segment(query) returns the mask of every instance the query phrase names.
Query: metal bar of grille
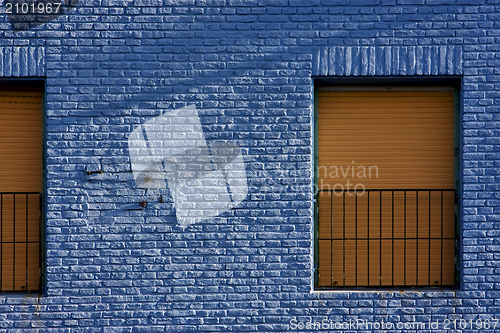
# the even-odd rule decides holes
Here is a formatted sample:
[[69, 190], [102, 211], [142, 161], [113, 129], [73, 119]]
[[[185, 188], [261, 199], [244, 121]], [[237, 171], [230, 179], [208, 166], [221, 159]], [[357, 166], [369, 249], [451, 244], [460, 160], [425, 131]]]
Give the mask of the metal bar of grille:
[[[415, 194], [416, 196], [416, 209], [415, 207], [416, 213], [416, 234], [418, 237], [419, 233], [419, 210], [418, 212], [419, 204], [419, 199], [418, 201], [419, 194], [417, 190]], [[416, 243], [416, 267], [418, 268], [418, 267], [419, 265], [419, 255], [418, 257], [419, 251], [419, 245], [418, 238], [417, 236]], [[417, 268], [416, 271], [415, 269], [416, 283], [418, 286], [418, 280], [419, 276], [418, 273], [418, 269]]]
[[347, 192], [343, 192], [343, 217], [342, 215], [343, 223], [343, 264], [343, 284], [341, 285], [345, 286], [346, 269], [345, 264], [345, 250], [346, 252], [345, 245], [345, 204], [345, 193]]
[[444, 280], [443, 279], [443, 191], [441, 191], [441, 195], [440, 200], [441, 198], [440, 219], [440, 224], [441, 230], [440, 235], [442, 239], [441, 238], [440, 245], [440, 281]]
[[13, 288], [15, 291], [16, 287], [15, 283], [16, 271], [16, 204], [15, 199], [16, 197], [14, 193], [13, 198], [13, 274], [12, 278], [13, 284]]
[[[29, 237], [34, 234], [32, 228], [36, 228], [37, 233], [41, 230], [39, 226], [41, 216], [41, 212], [35, 215], [33, 210], [37, 204], [40, 211], [41, 207], [41, 194], [37, 192], [2, 192], [0, 195], [0, 292], [29, 291], [38, 291], [40, 287], [40, 280], [38, 272], [40, 271], [41, 265], [40, 259], [36, 261], [29, 261], [36, 255], [40, 256], [40, 250], [36, 253], [30, 253], [35, 249], [40, 249], [41, 240], [40, 236], [33, 240]], [[12, 255], [7, 254], [6, 247], [12, 251]], [[23, 224], [22, 218], [26, 219]], [[25, 258], [21, 257], [25, 254]]]
[[431, 191], [428, 192], [429, 197], [428, 200], [429, 211], [428, 230], [428, 285], [431, 285], [431, 280], [430, 282], [431, 276]]
[[406, 229], [407, 223], [407, 218], [406, 213], [407, 209], [406, 202], [407, 204], [406, 190], [404, 193], [404, 236], [404, 257], [403, 255], [404, 261], [403, 259], [404, 265], [404, 285], [406, 285], [406, 278], [407, 274], [406, 263], [406, 233], [407, 227]]
[[[431, 189], [427, 188], [419, 189], [356, 189], [352, 188], [348, 189], [333, 189], [335, 188], [327, 189], [329, 188], [323, 189], [321, 188], [317, 190], [320, 192], [333, 193], [352, 192], [357, 193], [361, 193], [358, 195], [362, 195], [363, 193], [374, 192], [393, 192], [391, 191], [400, 192], [429, 192], [427, 191], [437, 192], [441, 191], [446, 192], [456, 192], [455, 189]], [[7, 192], [2, 192], [5, 193]]]
[[[367, 282], [369, 286], [370, 284], [370, 240], [368, 236], [367, 241], [367, 247], [368, 251], [367, 256]], [[368, 235], [370, 235], [370, 192], [367, 192], [368, 195], [367, 200], [368, 201], [367, 208], [367, 221], [368, 231]]]
[[391, 279], [393, 285], [394, 283], [394, 189], [392, 192], [392, 213], [391, 217], [392, 227], [392, 272]]
[[379, 284], [381, 287], [382, 283], [382, 205], [382, 192], [380, 192], [379, 195], [379, 204], [380, 202], [379, 209], [379, 259], [380, 257], [379, 264]]
[[28, 206], [29, 202], [29, 194], [25, 194], [26, 206], [25, 204], [26, 218], [25, 225], [26, 229], [25, 234], [25, 243], [26, 241], [25, 250], [25, 288], [27, 291], [28, 287], [28, 270], [28, 255], [29, 257], [28, 244], [29, 224], [29, 210]]
[[[39, 206], [38, 213], [39, 217], [38, 218], [38, 226], [39, 230], [38, 235], [38, 247], [37, 247], [40, 253], [38, 257], [38, 263], [39, 285], [40, 283], [41, 284], [42, 276], [42, 264], [43, 260], [42, 255], [43, 251], [42, 247], [43, 241], [42, 235], [43, 225], [42, 213], [43, 205], [43, 199], [42, 195], [38, 195], [38, 208]], [[40, 290], [41, 285], [40, 284], [39, 288]]]
[[[393, 238], [389, 237], [385, 237], [381, 238], [377, 237], [366, 238], [368, 237], [352, 238], [343, 238], [339, 237], [341, 238], [318, 238], [321, 240], [339, 240], [341, 241], [345, 239], [346, 240], [380, 240], [378, 239], [387, 240], [392, 240]], [[448, 238], [433, 237], [429, 239], [437, 240], [446, 239], [451, 239], [449, 238]], [[406, 240], [417, 240], [417, 237], [407, 237]], [[394, 240], [403, 240], [406, 238], [402, 237], [395, 237]]]
[[[333, 197], [334, 196], [330, 195], [330, 220], [331, 218], [330, 225], [330, 231], [331, 237], [329, 238], [333, 239]], [[333, 278], [333, 256], [331, 253], [330, 258], [331, 263], [330, 272], [330, 276], [332, 280]], [[333, 252], [333, 240], [331, 240], [330, 243], [330, 251]]]
[[3, 239], [4, 235], [3, 230], [3, 194], [0, 194], [0, 290], [2, 290], [3, 286], [3, 264], [2, 266], [3, 258]]
[[355, 282], [357, 285], [358, 281], [358, 269], [357, 271], [358, 265], [357, 259], [358, 257], [358, 211], [358, 197], [356, 194], [355, 199]]
[[[325, 208], [330, 210], [330, 235], [319, 235], [319, 240], [330, 242], [330, 267], [326, 268], [331, 272], [331, 287], [342, 288], [367, 287], [452, 287], [455, 283], [450, 281], [450, 276], [456, 274], [446, 269], [447, 283], [444, 283], [445, 269], [450, 263], [450, 255], [445, 258], [444, 241], [454, 240], [452, 233], [448, 232], [449, 237], [445, 237], [445, 229], [455, 228], [454, 210], [451, 205], [455, 205], [455, 189], [379, 189], [351, 190], [321, 189], [320, 192], [327, 192], [330, 196], [330, 207]], [[359, 258], [367, 257], [366, 273], [358, 267]], [[349, 244], [354, 244], [354, 265], [345, 260], [352, 260], [352, 254], [346, 255]], [[355, 192], [354, 204], [345, 202], [347, 192]], [[337, 196], [342, 195], [342, 205], [333, 206], [333, 193]], [[336, 282], [340, 272], [335, 272], [334, 266], [343, 272], [342, 284]], [[354, 219], [355, 233], [346, 232]], [[378, 233], [372, 224], [377, 223], [377, 212], [379, 227]], [[366, 195], [366, 200], [358, 200], [362, 195]], [[366, 248], [359, 247], [360, 242], [366, 244]], [[334, 233], [334, 228], [341, 229], [343, 231]], [[379, 260], [378, 265], [370, 260]], [[397, 252], [403, 244], [403, 251]], [[373, 250], [377, 248], [378, 241], [378, 254]], [[450, 192], [454, 195], [444, 195]], [[334, 214], [339, 218], [333, 219]], [[433, 246], [437, 251], [432, 252]], [[384, 192], [391, 193], [384, 196]], [[379, 201], [375, 200], [377, 194]], [[424, 278], [427, 272], [428, 277]], [[375, 196], [371, 196], [372, 191]]]

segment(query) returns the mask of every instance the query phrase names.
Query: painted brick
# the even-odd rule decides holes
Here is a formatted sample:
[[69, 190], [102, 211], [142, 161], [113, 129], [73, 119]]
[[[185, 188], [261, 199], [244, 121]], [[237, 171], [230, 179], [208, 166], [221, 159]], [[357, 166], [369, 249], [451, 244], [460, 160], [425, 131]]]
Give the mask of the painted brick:
[[0, 47], [0, 77], [41, 77], [45, 76], [45, 47], [24, 47]]
[[[124, 0], [86, 1], [81, 1], [70, 13], [27, 31], [13, 31], [6, 15], [0, 19], [0, 78], [45, 78], [46, 195], [45, 216], [45, 290], [39, 295], [0, 294], [0, 327], [7, 332], [227, 332], [293, 332], [292, 319], [302, 323], [341, 322], [360, 319], [390, 323], [499, 319], [500, 230], [499, 165], [500, 94], [498, 48], [500, 2], [493, 0], [251, 0]], [[392, 76], [413, 78], [419, 76], [462, 77], [462, 172], [459, 288], [452, 290], [313, 291], [314, 241], [312, 181], [313, 143], [313, 77], [346, 77], [371, 78]], [[136, 187], [126, 143], [131, 130], [166, 111], [196, 104], [207, 140], [232, 140], [242, 147], [250, 193], [240, 205], [220, 216], [185, 228], [177, 225], [175, 206], [169, 189], [154, 191]]]
[[313, 69], [313, 75], [320, 76], [364, 76], [387, 75], [462, 75], [462, 48], [458, 46], [427, 46], [405, 47], [394, 46], [378, 47], [340, 47], [319, 48], [315, 50]]

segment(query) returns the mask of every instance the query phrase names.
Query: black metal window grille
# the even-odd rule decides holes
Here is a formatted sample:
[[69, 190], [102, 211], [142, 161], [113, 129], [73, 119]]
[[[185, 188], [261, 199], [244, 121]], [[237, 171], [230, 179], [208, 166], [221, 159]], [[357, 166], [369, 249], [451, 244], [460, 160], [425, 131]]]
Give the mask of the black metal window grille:
[[319, 214], [318, 237], [319, 249], [318, 286], [326, 288], [379, 287], [451, 287], [455, 284], [455, 189], [396, 189], [336, 190], [319, 190], [318, 200]]
[[41, 207], [41, 195], [37, 192], [4, 192], [0, 194], [0, 291], [4, 292], [21, 291], [37, 291], [40, 289], [41, 247], [40, 235]]

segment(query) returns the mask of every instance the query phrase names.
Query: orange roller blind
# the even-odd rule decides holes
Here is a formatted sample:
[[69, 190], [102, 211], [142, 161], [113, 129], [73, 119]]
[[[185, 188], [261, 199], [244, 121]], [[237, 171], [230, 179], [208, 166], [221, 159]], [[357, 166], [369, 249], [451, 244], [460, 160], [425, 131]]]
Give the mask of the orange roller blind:
[[40, 289], [40, 194], [42, 187], [42, 89], [0, 87], [0, 261], [0, 291], [36, 291]]
[[318, 183], [331, 185], [349, 183], [354, 184], [362, 183], [366, 188], [388, 189], [397, 188], [427, 188], [432, 189], [453, 188], [454, 174], [454, 100], [453, 91], [355, 91], [353, 92], [319, 92], [318, 119]]
[[42, 91], [34, 89], [1, 89], [0, 94], [0, 192], [41, 192], [42, 186]]
[[[396, 89], [382, 91], [319, 91], [318, 96], [318, 161], [316, 171], [319, 192], [317, 204], [319, 214], [318, 235], [318, 287], [333, 287], [450, 286], [455, 283], [454, 250], [455, 226], [454, 156], [454, 94], [452, 89], [404, 91]], [[367, 190], [359, 195], [347, 190]]]

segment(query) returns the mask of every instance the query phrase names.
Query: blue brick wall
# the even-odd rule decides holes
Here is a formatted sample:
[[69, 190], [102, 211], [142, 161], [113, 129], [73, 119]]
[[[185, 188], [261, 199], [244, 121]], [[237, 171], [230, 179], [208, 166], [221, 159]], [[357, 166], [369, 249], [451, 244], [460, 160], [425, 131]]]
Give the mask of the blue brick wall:
[[[247, 332], [336, 331], [331, 324], [358, 321], [425, 324], [439, 320], [442, 330], [445, 320], [466, 319], [466, 327], [486, 331], [476, 324], [500, 318], [500, 53], [500, 0], [81, 0], [71, 12], [30, 30], [12, 31], [4, 7], [0, 11], [0, 77], [46, 77], [46, 155], [45, 159], [46, 191], [46, 285], [43, 295], [0, 295], [0, 332], [103, 333], [140, 332]], [[417, 76], [463, 75], [462, 108], [462, 197], [461, 288], [455, 290], [364, 292], [320, 292], [312, 290], [313, 273], [312, 173], [313, 151], [313, 76]], [[134, 128], [162, 112], [194, 104], [198, 109], [207, 140], [230, 140], [242, 147], [250, 191], [242, 204], [218, 217], [183, 228], [178, 225], [170, 192], [141, 189], [133, 179], [127, 143], [128, 135]], [[324, 323], [319, 327], [305, 327], [307, 322]], [[349, 326], [350, 331], [373, 329]], [[422, 328], [398, 327], [412, 332]]]

